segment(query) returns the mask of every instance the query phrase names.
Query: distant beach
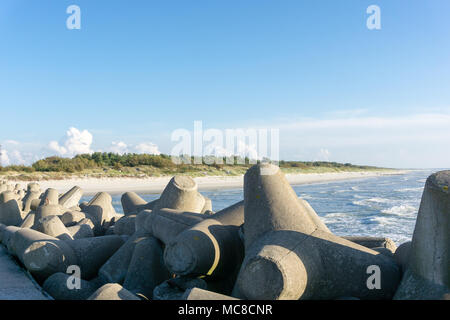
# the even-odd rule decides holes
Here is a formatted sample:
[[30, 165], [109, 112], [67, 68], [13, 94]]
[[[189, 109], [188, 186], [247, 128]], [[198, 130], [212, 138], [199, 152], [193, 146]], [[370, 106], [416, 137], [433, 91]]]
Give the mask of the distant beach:
[[[60, 180], [52, 180], [38, 181], [42, 189], [54, 188], [61, 192], [64, 192], [76, 185], [82, 188], [85, 195], [91, 195], [101, 191], [109, 193], [113, 195], [126, 192], [149, 193], [160, 193], [168, 183], [172, 176], [165, 176], [163, 177], [137, 178], [128, 178], [124, 177], [116, 178], [80, 178]], [[325, 173], [286, 174], [288, 181], [293, 185], [297, 185], [326, 182], [392, 175], [405, 174], [407, 170], [383, 170], [381, 171], [339, 172]], [[241, 188], [243, 185], [243, 174], [236, 176], [212, 176], [198, 177], [194, 178], [198, 184], [199, 190], [230, 189], [235, 188]], [[25, 186], [28, 182], [20, 181], [9, 181]]]

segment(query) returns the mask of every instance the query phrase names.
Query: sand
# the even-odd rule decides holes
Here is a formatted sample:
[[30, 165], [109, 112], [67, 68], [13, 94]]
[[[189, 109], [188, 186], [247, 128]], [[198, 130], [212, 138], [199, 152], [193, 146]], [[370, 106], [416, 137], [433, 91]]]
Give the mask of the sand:
[[[100, 191], [107, 192], [113, 195], [120, 194], [129, 191], [143, 194], [160, 193], [172, 177], [167, 177], [135, 178], [85, 178], [61, 180], [56, 180], [40, 181], [41, 188], [44, 190], [51, 187], [56, 189], [61, 193], [66, 191], [76, 185], [83, 189], [85, 195], [91, 195]], [[317, 183], [323, 183], [342, 180], [360, 179], [388, 175], [404, 174], [406, 171], [394, 170], [392, 171], [378, 171], [356, 172], [323, 173], [295, 174], [285, 174], [291, 185], [299, 185]], [[239, 176], [212, 176], [198, 177], [194, 178], [198, 184], [200, 190], [228, 189], [243, 188], [243, 175]], [[21, 182], [17, 182], [25, 188], [27, 183]]]

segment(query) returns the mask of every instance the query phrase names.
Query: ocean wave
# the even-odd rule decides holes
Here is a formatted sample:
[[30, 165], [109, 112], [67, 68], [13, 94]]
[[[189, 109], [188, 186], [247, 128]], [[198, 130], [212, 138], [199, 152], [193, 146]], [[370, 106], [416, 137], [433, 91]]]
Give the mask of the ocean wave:
[[387, 217], [376, 216], [376, 217], [371, 218], [371, 222], [372, 221], [383, 226], [388, 225], [393, 225], [398, 223], [399, 222], [395, 219]]
[[354, 201], [352, 203], [356, 205], [365, 206], [369, 205], [376, 203], [384, 204], [388, 203], [392, 203], [393, 200], [391, 199], [381, 198], [377, 197], [373, 197], [373, 198], [366, 199]]
[[397, 205], [399, 206], [394, 206], [388, 209], [385, 209], [381, 211], [382, 213], [387, 214], [396, 215], [401, 216], [414, 214], [417, 212], [417, 208], [414, 207], [410, 205]]
[[423, 187], [418, 187], [414, 188], [406, 188], [396, 189], [393, 191], [400, 192], [404, 192], [415, 191], [419, 191], [423, 190]]

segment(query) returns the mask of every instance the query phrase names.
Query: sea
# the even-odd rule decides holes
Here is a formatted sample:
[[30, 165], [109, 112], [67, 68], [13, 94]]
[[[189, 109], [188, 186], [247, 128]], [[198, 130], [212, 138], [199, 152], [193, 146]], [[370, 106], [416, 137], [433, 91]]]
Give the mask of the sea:
[[[308, 201], [320, 217], [334, 234], [341, 236], [363, 236], [386, 237], [391, 239], [398, 245], [406, 241], [411, 240], [426, 178], [436, 170], [410, 170], [405, 173], [399, 174], [324, 183], [297, 185], [292, 186], [298, 196]], [[222, 189], [204, 191], [200, 192], [211, 199], [214, 211], [218, 211], [243, 199], [243, 189]], [[113, 200], [113, 205], [118, 213], [123, 213], [120, 199], [121, 195], [114, 195]], [[150, 201], [158, 198], [160, 194], [139, 194], [145, 200]]]

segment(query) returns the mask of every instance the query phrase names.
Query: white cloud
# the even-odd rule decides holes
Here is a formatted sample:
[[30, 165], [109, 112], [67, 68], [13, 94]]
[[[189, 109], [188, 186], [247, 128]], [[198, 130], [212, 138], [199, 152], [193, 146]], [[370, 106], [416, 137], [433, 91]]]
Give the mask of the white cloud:
[[285, 121], [270, 125], [280, 129], [280, 158], [298, 160], [315, 160], [320, 156], [325, 160], [327, 155], [319, 149], [328, 150], [328, 159], [333, 154], [333, 161], [396, 167], [448, 167], [448, 160], [450, 156], [450, 148], [446, 147], [450, 140], [450, 113], [428, 113], [426, 114], [413, 114], [396, 117], [381, 116], [373, 117], [359, 117], [316, 119], [303, 119], [296, 121]]
[[316, 158], [315, 161], [330, 161], [330, 151], [327, 149], [323, 149], [322, 147], [318, 153]]
[[93, 136], [89, 131], [85, 130], [81, 131], [73, 127], [72, 127], [66, 132], [66, 136], [62, 139], [61, 144], [55, 141], [51, 141], [49, 144], [49, 148], [57, 153], [62, 156], [72, 157], [78, 154], [89, 154], [94, 152], [91, 147], [93, 140]]
[[136, 152], [137, 153], [142, 153], [158, 155], [160, 154], [160, 152], [157, 145], [151, 142], [143, 142], [137, 145], [133, 148]]
[[128, 152], [128, 145], [121, 141], [117, 142], [115, 142], [113, 140], [111, 147], [109, 148], [110, 152], [116, 153], [122, 155]]
[[11, 164], [8, 154], [8, 151], [3, 149], [2, 150], [0, 156], [0, 165], [5, 166], [7, 166]]

